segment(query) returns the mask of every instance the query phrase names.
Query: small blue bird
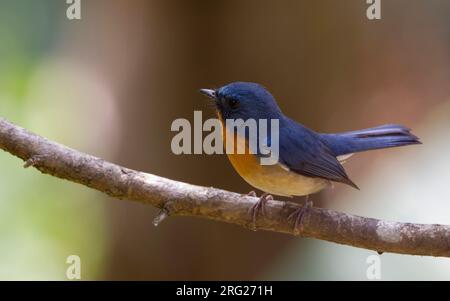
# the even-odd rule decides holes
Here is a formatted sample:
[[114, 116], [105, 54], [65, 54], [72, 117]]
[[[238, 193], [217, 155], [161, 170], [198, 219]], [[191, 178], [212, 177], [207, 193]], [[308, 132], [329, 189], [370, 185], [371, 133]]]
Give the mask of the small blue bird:
[[[283, 114], [272, 95], [263, 87], [257, 83], [235, 82], [216, 89], [200, 89], [202, 93], [214, 100], [218, 117], [221, 121], [224, 141], [229, 137], [234, 137], [236, 144], [243, 143], [248, 151], [248, 132], [243, 138], [236, 134], [234, 129], [227, 129], [225, 121], [229, 119], [235, 120], [240, 119], [245, 121], [251, 119], [258, 121], [263, 119], [268, 120], [275, 119], [279, 120], [279, 152], [277, 165], [262, 165], [259, 160], [260, 152], [240, 154], [227, 154], [230, 161], [237, 172], [252, 186], [265, 192], [252, 209], [253, 225], [255, 225], [259, 209], [264, 212], [264, 204], [268, 199], [272, 199], [271, 194], [283, 196], [307, 196], [306, 204], [295, 212], [291, 217], [295, 217], [295, 230], [306, 209], [313, 205], [308, 200], [308, 196], [325, 188], [333, 182], [338, 182], [346, 184], [358, 189], [357, 185], [350, 179], [342, 165], [343, 161], [350, 157], [353, 153], [376, 149], [404, 146], [414, 144], [421, 144], [419, 138], [410, 133], [410, 129], [400, 125], [389, 124], [367, 129], [333, 134], [324, 134], [318, 133], [296, 122]], [[267, 135], [265, 143], [270, 143], [271, 136]], [[252, 191], [250, 195], [257, 195]]]

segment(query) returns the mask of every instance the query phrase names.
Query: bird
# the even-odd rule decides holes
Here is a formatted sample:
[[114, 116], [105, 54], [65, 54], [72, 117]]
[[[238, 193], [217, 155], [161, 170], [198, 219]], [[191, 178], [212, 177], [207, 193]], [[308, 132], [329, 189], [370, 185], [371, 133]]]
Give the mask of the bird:
[[[360, 189], [349, 177], [342, 164], [355, 153], [371, 150], [421, 144], [420, 139], [411, 133], [411, 129], [397, 124], [389, 124], [358, 130], [339, 133], [319, 133], [299, 123], [285, 115], [278, 105], [274, 97], [266, 88], [259, 84], [250, 82], [233, 82], [216, 89], [200, 89], [200, 92], [214, 101], [216, 114], [222, 125], [222, 138], [225, 143], [228, 137], [233, 137], [236, 145], [242, 144], [246, 153], [227, 152], [228, 158], [235, 170], [247, 183], [264, 192], [259, 199], [251, 208], [252, 224], [256, 230], [256, 219], [261, 210], [263, 214], [267, 200], [273, 200], [273, 195], [289, 197], [296, 197], [305, 196], [306, 200], [304, 205], [292, 213], [289, 217], [295, 220], [294, 228], [297, 229], [307, 209], [312, 206], [309, 196], [322, 190], [336, 182], [346, 184], [356, 189]], [[239, 120], [247, 121], [251, 119], [257, 122], [264, 120], [278, 120], [278, 160], [273, 165], [262, 165], [260, 159], [263, 155], [259, 148], [251, 153], [249, 149], [249, 135], [248, 131], [240, 135], [236, 133], [236, 128], [231, 128], [227, 125], [226, 120]], [[260, 137], [259, 132], [257, 137], [267, 144], [271, 143], [270, 130], [267, 135]], [[252, 191], [247, 195], [256, 196], [256, 192]]]

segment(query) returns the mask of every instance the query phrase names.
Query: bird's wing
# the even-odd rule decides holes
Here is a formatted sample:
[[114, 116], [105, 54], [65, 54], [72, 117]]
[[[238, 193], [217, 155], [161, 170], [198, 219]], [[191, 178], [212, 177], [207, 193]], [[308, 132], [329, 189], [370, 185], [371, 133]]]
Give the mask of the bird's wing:
[[350, 180], [343, 167], [338, 160], [332, 153], [330, 149], [322, 142], [317, 134], [312, 131], [293, 122], [280, 129], [280, 148], [279, 152], [280, 162], [292, 171], [305, 176], [322, 178], [332, 181], [344, 183], [358, 189], [358, 187]]

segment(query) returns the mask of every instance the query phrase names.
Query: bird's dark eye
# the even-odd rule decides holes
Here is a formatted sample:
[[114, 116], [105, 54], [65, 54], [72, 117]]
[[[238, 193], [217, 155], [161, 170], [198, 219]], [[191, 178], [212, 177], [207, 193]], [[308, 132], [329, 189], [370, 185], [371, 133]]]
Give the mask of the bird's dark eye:
[[236, 99], [230, 98], [228, 100], [227, 98], [228, 106], [232, 109], [236, 109], [238, 107], [239, 103]]

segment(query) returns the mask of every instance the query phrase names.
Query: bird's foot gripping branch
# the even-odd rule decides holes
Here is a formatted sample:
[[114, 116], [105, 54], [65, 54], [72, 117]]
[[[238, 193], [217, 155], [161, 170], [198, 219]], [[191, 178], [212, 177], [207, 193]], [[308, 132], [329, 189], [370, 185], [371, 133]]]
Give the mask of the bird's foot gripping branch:
[[[81, 184], [97, 190], [115, 198], [131, 200], [160, 208], [162, 211], [155, 221], [157, 225], [168, 216], [194, 216], [248, 227], [251, 222], [248, 212], [259, 199], [223, 190], [192, 185], [125, 168], [93, 156], [82, 153], [46, 139], [0, 118], [0, 148], [27, 162], [24, 166], [33, 167], [46, 174]], [[320, 208], [309, 208], [302, 219], [302, 236], [309, 237], [376, 251], [418, 255], [441, 256], [450, 257], [450, 226], [391, 222], [356, 216]], [[268, 199], [265, 205], [265, 214], [257, 220], [257, 229], [290, 234], [294, 234], [295, 230], [288, 217], [300, 207], [296, 204]]]

